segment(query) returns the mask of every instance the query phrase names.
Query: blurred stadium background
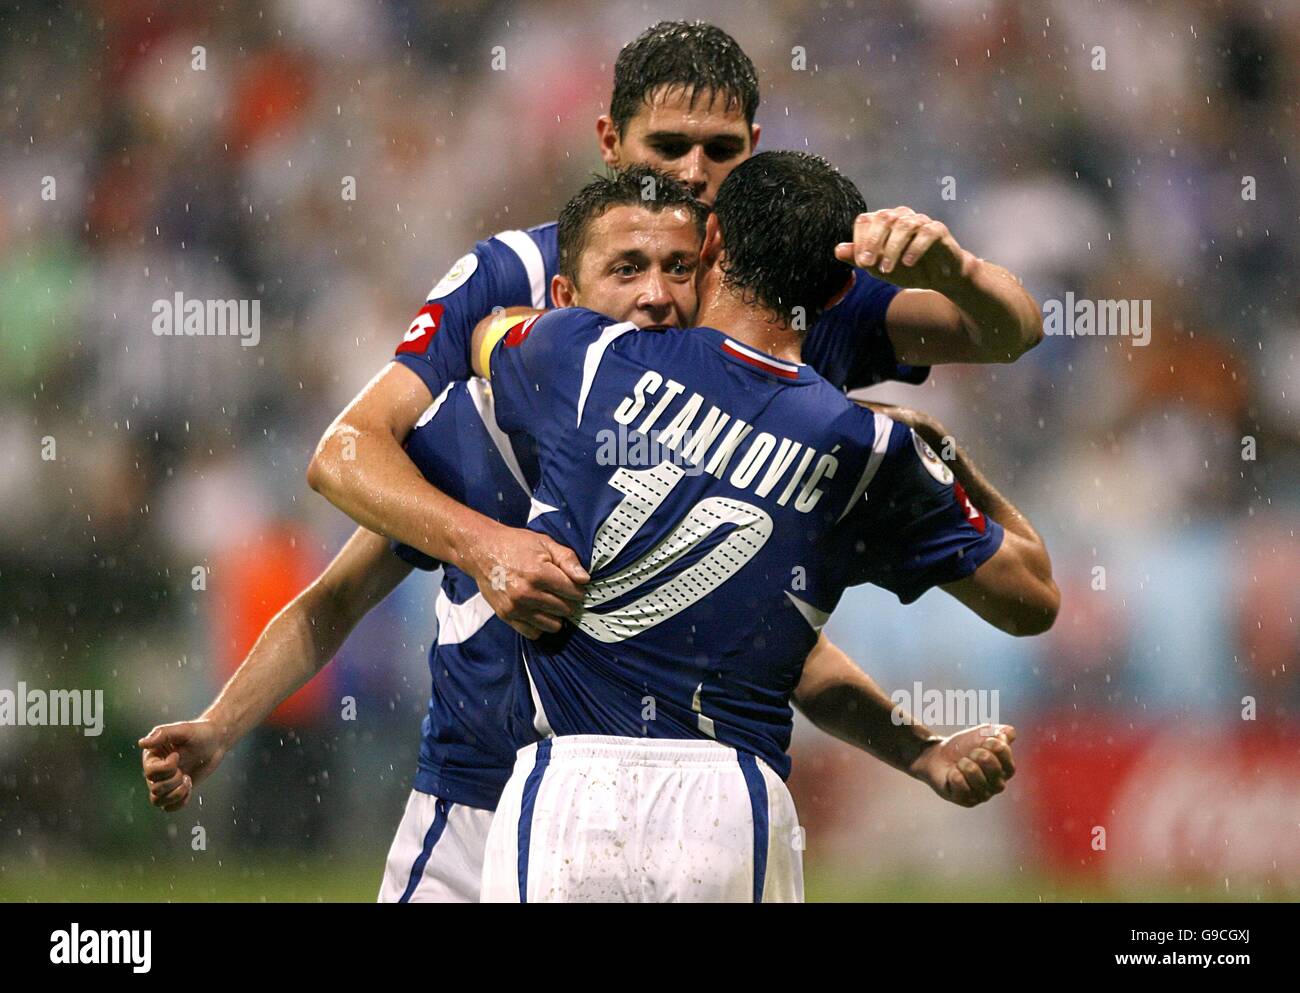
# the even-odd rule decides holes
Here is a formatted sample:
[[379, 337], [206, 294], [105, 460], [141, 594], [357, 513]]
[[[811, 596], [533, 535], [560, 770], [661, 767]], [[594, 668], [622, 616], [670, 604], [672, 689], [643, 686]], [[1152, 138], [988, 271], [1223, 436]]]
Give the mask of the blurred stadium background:
[[[416, 575], [366, 622], [321, 679], [229, 758], [192, 806], [170, 819], [148, 807], [134, 741], [154, 724], [198, 714], [269, 618], [332, 555], [352, 526], [303, 481], [312, 446], [333, 416], [386, 360], [429, 286], [479, 237], [549, 220], [598, 161], [593, 140], [619, 46], [657, 19], [703, 17], [734, 33], [761, 71], [763, 146], [821, 151], [859, 182], [872, 208], [903, 203], [947, 221], [963, 245], [1012, 268], [1037, 296], [1152, 300], [1150, 345], [1123, 338], [1053, 337], [1012, 367], [939, 367], [923, 387], [884, 386], [868, 394], [935, 412], [1046, 535], [1065, 600], [1051, 633], [1019, 642], [985, 627], [938, 592], [907, 608], [872, 590], [847, 597], [830, 632], [884, 686], [998, 690], [999, 717], [1019, 727], [1020, 773], [1006, 797], [968, 812], [801, 724], [792, 786], [808, 829], [809, 899], [1295, 899], [1300, 888], [1300, 543], [1300, 303], [1296, 282], [1300, 4], [958, 0], [702, 3], [296, 0], [90, 3], [6, 3], [0, 19], [0, 606], [0, 686], [103, 688], [108, 717], [99, 738], [68, 728], [0, 728], [0, 899], [373, 899], [411, 777], [426, 694], [434, 583]], [[175, 294], [261, 300], [261, 344], [152, 335], [152, 303]], [[341, 697], [356, 697], [357, 720], [340, 720]]]

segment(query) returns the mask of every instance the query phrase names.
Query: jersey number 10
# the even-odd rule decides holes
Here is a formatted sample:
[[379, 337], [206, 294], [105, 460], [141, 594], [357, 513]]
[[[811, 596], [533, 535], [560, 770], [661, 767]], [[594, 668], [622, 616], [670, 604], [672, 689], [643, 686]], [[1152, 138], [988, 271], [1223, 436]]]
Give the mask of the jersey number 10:
[[[717, 495], [697, 502], [673, 529], [635, 562], [588, 585], [578, 626], [590, 636], [606, 644], [629, 639], [665, 621], [703, 598], [741, 570], [769, 539], [773, 526], [771, 516], [753, 504]], [[686, 475], [681, 467], [665, 460], [649, 470], [617, 469], [608, 483], [625, 496], [598, 529], [594, 539], [589, 569], [593, 575], [614, 560]], [[676, 565], [719, 527], [734, 525], [729, 534], [703, 557], [649, 593], [602, 614], [592, 609], [626, 594]]]

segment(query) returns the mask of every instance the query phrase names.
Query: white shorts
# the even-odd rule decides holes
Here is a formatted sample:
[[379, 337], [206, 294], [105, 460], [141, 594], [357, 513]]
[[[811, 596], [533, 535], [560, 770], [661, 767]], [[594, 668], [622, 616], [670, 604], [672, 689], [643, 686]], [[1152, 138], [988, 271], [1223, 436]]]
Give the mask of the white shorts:
[[479, 903], [484, 852], [492, 815], [491, 811], [446, 801], [413, 789], [389, 852], [378, 900], [383, 903], [430, 902], [453, 903]]
[[484, 902], [802, 902], [802, 837], [792, 799], [781, 779], [760, 759], [712, 741], [572, 735], [548, 739], [521, 749], [490, 828], [484, 866], [482, 898]]

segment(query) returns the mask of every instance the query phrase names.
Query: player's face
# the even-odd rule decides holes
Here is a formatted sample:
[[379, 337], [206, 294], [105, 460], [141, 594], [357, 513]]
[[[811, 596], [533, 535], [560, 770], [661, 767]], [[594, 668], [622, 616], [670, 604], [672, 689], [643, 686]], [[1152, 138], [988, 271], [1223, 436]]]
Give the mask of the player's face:
[[642, 207], [620, 206], [609, 209], [589, 225], [586, 244], [580, 259], [576, 285], [558, 276], [554, 295], [559, 306], [583, 306], [620, 321], [631, 321], [639, 327], [689, 327], [693, 323], [697, 301], [695, 278], [699, 262], [700, 239], [690, 213], [682, 209], [648, 210]]
[[620, 137], [609, 116], [602, 117], [597, 125], [603, 160], [617, 170], [640, 164], [652, 166], [685, 182], [696, 197], [709, 204], [713, 203], [719, 187], [730, 171], [752, 154], [759, 137], [760, 127], [748, 125], [740, 108], [733, 105], [729, 109], [721, 96], [701, 97], [691, 106], [690, 93], [679, 87], [663, 87], [653, 93], [627, 125], [626, 132]]

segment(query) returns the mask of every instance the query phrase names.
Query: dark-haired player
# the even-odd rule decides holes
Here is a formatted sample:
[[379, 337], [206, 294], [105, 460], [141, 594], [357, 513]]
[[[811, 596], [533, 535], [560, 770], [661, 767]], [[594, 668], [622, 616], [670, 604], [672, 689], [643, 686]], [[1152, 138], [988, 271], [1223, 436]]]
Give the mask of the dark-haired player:
[[[987, 517], [908, 427], [856, 405], [803, 362], [799, 314], [816, 315], [843, 290], [853, 271], [833, 256], [864, 206], [854, 185], [815, 155], [762, 153], [737, 167], [720, 188], [702, 246], [698, 327], [649, 329], [574, 307], [519, 321], [495, 321], [475, 333], [476, 368], [492, 380], [497, 425], [508, 434], [532, 439], [535, 462], [529, 527], [576, 552], [592, 578], [571, 627], [521, 644], [528, 692], [515, 692], [515, 718], [542, 738], [521, 750], [492, 822], [484, 865], [483, 899], [533, 901], [795, 901], [803, 898], [798, 821], [783, 780], [789, 771], [790, 701], [819, 630], [847, 586], [874, 581], [908, 602], [940, 584], [987, 620], [1014, 630], [1044, 630], [1057, 613], [1057, 594], [1040, 540]], [[625, 431], [654, 440], [662, 457], [639, 469], [604, 457], [607, 436]]]
[[[461, 258], [429, 294], [389, 364], [349, 405], [323, 437], [308, 473], [310, 484], [361, 524], [457, 567], [466, 578], [460, 587], [528, 637], [553, 630], [581, 598], [586, 575], [571, 552], [540, 534], [519, 530], [450, 500], [419, 472], [401, 448], [415, 422], [450, 383], [468, 378], [467, 339], [478, 321], [498, 308], [545, 308], [555, 303], [548, 290], [560, 268], [556, 226], [498, 233]], [[852, 243], [839, 248], [873, 270], [859, 269], [841, 301], [811, 326], [804, 345], [807, 360], [837, 386], [855, 387], [890, 378], [919, 382], [928, 370], [908, 363], [1012, 360], [1042, 337], [1039, 309], [1010, 274], [963, 251], [943, 225], [901, 207], [859, 216]], [[619, 53], [609, 113], [596, 123], [601, 156], [612, 167], [649, 162], [684, 180], [701, 199], [710, 203], [728, 172], [752, 153], [759, 138], [757, 78], [752, 63], [730, 35], [711, 25], [666, 22], [653, 26]], [[461, 722], [442, 722], [440, 714], [465, 712], [460, 700], [439, 700], [436, 683], [415, 789], [424, 791], [436, 777], [442, 800], [472, 805], [499, 780], [481, 736], [466, 734]], [[466, 642], [460, 648], [486, 674], [500, 654]], [[422, 817], [436, 821], [434, 794], [425, 793]], [[489, 680], [471, 698], [492, 699]]]
[[[515, 634], [488, 609], [472, 580], [451, 566], [444, 571], [437, 606], [440, 629], [429, 659], [434, 686], [416, 781], [388, 861], [380, 899], [396, 901], [477, 900], [488, 824], [520, 741], [505, 732], [518, 653]], [[211, 774], [228, 750], [278, 704], [326, 664], [357, 621], [409, 573], [409, 561], [426, 567], [433, 564], [410, 548], [393, 557], [386, 540], [361, 528], [321, 576], [274, 619], [212, 707], [198, 720], [160, 726], [141, 742], [153, 802], [169, 811], [184, 806], [196, 782]], [[658, 175], [656, 200], [642, 199], [644, 174], [628, 172], [614, 180], [592, 182], [567, 204], [558, 227], [567, 273], [556, 278], [551, 291], [559, 303], [585, 305], [645, 328], [690, 324], [696, 305], [694, 279], [705, 223], [698, 204], [679, 183]], [[822, 636], [809, 657], [794, 698], [819, 727], [910, 773], [953, 802], [972, 806], [1000, 792], [1011, 773], [1010, 729], [972, 728], [939, 741], [922, 725], [893, 723], [892, 703], [866, 675]], [[506, 524], [526, 522], [532, 504], [517, 457], [498, 429], [482, 380], [450, 385], [423, 416], [408, 441], [407, 452], [426, 477], [456, 499]], [[960, 460], [954, 467], [982, 505], [1003, 508], [1001, 499], [968, 464]]]
[[[466, 341], [480, 319], [500, 308], [544, 309], [554, 304], [548, 290], [560, 264], [554, 223], [522, 231], [503, 231], [463, 256], [433, 289], [399, 345], [394, 359], [344, 410], [322, 438], [307, 474], [311, 485], [362, 525], [466, 570], [498, 615], [529, 637], [555, 629], [580, 596], [585, 575], [568, 551], [537, 535], [506, 527], [454, 503], [425, 481], [402, 450], [402, 442], [428, 405], [450, 382], [469, 378]], [[859, 215], [851, 239], [836, 251], [862, 266], [838, 303], [809, 324], [803, 353], [808, 362], [836, 386], [853, 388], [892, 378], [918, 383], [929, 371], [919, 362], [1009, 362], [1041, 339], [1041, 311], [1010, 273], [961, 249], [945, 226], [902, 207]], [[683, 180], [708, 204], [728, 172], [754, 152], [761, 130], [755, 120], [760, 94], [753, 64], [734, 39], [712, 24], [665, 22], [653, 26], [619, 52], [609, 113], [596, 122], [601, 156], [613, 168], [649, 163]]]

